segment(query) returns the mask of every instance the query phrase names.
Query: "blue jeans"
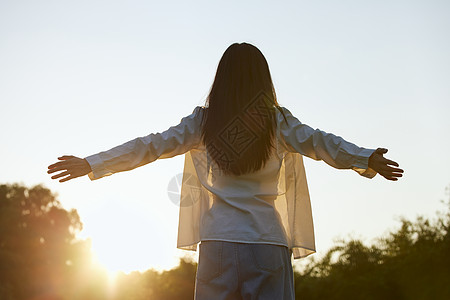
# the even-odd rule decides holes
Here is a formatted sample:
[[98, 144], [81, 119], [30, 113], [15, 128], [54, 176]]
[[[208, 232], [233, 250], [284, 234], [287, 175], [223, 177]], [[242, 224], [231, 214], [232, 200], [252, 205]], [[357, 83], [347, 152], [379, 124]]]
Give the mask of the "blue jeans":
[[291, 260], [291, 252], [288, 247], [269, 244], [243, 243], [210, 240], [212, 241], [202, 241], [199, 246], [199, 257], [195, 285], [195, 300], [232, 300], [236, 299], [249, 300], [295, 300], [295, 295], [293, 271]]

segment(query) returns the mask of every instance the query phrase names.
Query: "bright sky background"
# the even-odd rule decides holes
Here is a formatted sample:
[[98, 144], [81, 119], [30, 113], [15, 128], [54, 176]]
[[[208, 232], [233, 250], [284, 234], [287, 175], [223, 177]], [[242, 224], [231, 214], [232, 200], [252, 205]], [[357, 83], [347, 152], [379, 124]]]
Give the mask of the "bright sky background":
[[76, 208], [85, 226], [79, 238], [90, 237], [99, 262], [112, 270], [145, 270], [149, 268], [169, 269], [178, 264], [178, 257], [189, 254], [196, 258], [198, 253], [177, 249], [178, 207], [168, 199], [167, 188], [169, 181], [183, 170], [184, 155], [158, 161], [137, 169], [94, 181], [84, 178], [63, 183], [52, 180], [46, 172], [48, 165], [64, 154], [84, 157], [113, 147], [136, 137], [166, 130], [192, 112], [195, 106], [202, 105], [212, 83], [217, 65], [225, 49], [233, 42], [250, 42], [262, 51], [269, 63], [280, 105], [287, 107], [303, 123], [339, 135], [360, 146], [368, 148], [384, 147], [389, 149], [387, 157], [399, 162], [406, 174], [399, 182], [389, 182], [378, 175], [371, 181], [350, 170], [336, 170], [324, 163], [305, 158], [305, 162], [312, 204], [318, 256], [326, 252], [336, 238], [356, 237], [368, 242], [398, 227], [400, 215], [413, 219], [418, 215], [433, 216], [436, 211], [446, 208], [439, 202], [446, 197], [444, 190], [450, 184], [450, 34], [450, 1], [440, 1], [270, 1], [11, 1], [0, 1], [0, 183], [20, 182], [29, 186], [41, 183], [55, 192], [65, 208]]

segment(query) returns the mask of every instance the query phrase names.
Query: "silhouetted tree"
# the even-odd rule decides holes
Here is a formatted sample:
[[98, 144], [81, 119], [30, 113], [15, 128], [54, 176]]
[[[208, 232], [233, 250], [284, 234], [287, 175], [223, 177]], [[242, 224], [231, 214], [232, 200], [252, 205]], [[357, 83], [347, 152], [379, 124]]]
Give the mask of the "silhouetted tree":
[[86, 243], [75, 241], [75, 233], [83, 228], [76, 210], [67, 211], [62, 208], [59, 202], [49, 190], [39, 185], [29, 188], [16, 184], [11, 185], [0, 185], [0, 299], [60, 299], [64, 293], [67, 293], [68, 282], [75, 278], [78, 270], [90, 258], [89, 253], [90, 246]]
[[181, 258], [178, 266], [170, 270], [166, 271], [158, 272], [154, 270], [148, 270], [143, 273], [137, 272], [133, 272], [128, 275], [121, 274], [117, 280], [116, 287], [116, 291], [114, 299], [129, 300], [147, 299], [170, 300], [192, 300], [194, 296], [195, 279], [197, 264], [186, 258]]
[[387, 237], [378, 239], [376, 244], [368, 247], [358, 240], [342, 241], [336, 246], [329, 250], [323, 258], [318, 261], [313, 259], [301, 272], [295, 272], [296, 299], [401, 299], [450, 299], [450, 210], [444, 214], [438, 214], [438, 218], [434, 222], [419, 216], [414, 222], [402, 218], [399, 230], [390, 233]]

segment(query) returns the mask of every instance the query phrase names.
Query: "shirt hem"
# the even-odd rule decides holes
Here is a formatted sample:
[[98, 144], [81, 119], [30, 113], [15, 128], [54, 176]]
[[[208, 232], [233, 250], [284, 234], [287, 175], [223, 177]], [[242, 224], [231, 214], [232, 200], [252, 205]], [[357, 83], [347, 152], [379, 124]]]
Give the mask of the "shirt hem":
[[215, 238], [204, 238], [199, 242], [211, 240], [216, 241], [220, 241], [235, 242], [240, 243], [255, 244], [271, 244], [285, 246], [285, 247], [289, 247], [286, 243], [282, 242], [266, 241], [246, 241], [234, 239]]

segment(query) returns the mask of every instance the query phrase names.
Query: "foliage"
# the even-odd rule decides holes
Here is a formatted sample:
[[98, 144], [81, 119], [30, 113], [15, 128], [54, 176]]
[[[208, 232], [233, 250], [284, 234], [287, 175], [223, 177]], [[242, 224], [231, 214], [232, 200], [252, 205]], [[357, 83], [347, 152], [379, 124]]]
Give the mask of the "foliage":
[[74, 240], [75, 234], [83, 228], [76, 210], [68, 211], [64, 210], [51, 192], [40, 185], [30, 188], [16, 184], [11, 185], [0, 185], [0, 299], [26, 299], [44, 297], [53, 298], [67, 290], [68, 282], [73, 279], [79, 268], [86, 263], [91, 246], [86, 242], [78, 242]]
[[153, 270], [149, 270], [143, 273], [135, 272], [128, 275], [123, 274], [117, 278], [116, 285], [116, 292], [113, 298], [118, 299], [130, 300], [139, 299], [185, 300], [192, 300], [194, 295], [194, 287], [197, 264], [185, 258], [181, 258], [178, 266], [168, 271], [158, 272]]
[[319, 261], [313, 261], [301, 272], [295, 272], [295, 282], [297, 299], [433, 299], [450, 299], [450, 213], [440, 214], [434, 222], [419, 216], [416, 221], [412, 222], [403, 218], [399, 230], [390, 233], [386, 238], [380, 238], [374, 246], [366, 246], [359, 240], [342, 241], [327, 252], [325, 256]]
[[[152, 269], [142, 273], [136, 272], [127, 275], [120, 272], [112, 285], [105, 271], [91, 265], [90, 242], [75, 239], [76, 233], [83, 228], [76, 210], [66, 211], [50, 191], [40, 185], [28, 188], [14, 183], [13, 185], [0, 185], [0, 299], [14, 299], [49, 300], [54, 299], [83, 300], [87, 299], [124, 300], [154, 299], [163, 300], [174, 300], [193, 299], [197, 264], [182, 257], [178, 266], [170, 270], [159, 272]], [[401, 218], [400, 227], [385, 237], [377, 239], [375, 244], [368, 246], [359, 240], [340, 241], [320, 259], [312, 259], [299, 271], [294, 271], [296, 299], [384, 299], [450, 299], [450, 201], [448, 213], [439, 213], [434, 221], [419, 216], [414, 222]]]

